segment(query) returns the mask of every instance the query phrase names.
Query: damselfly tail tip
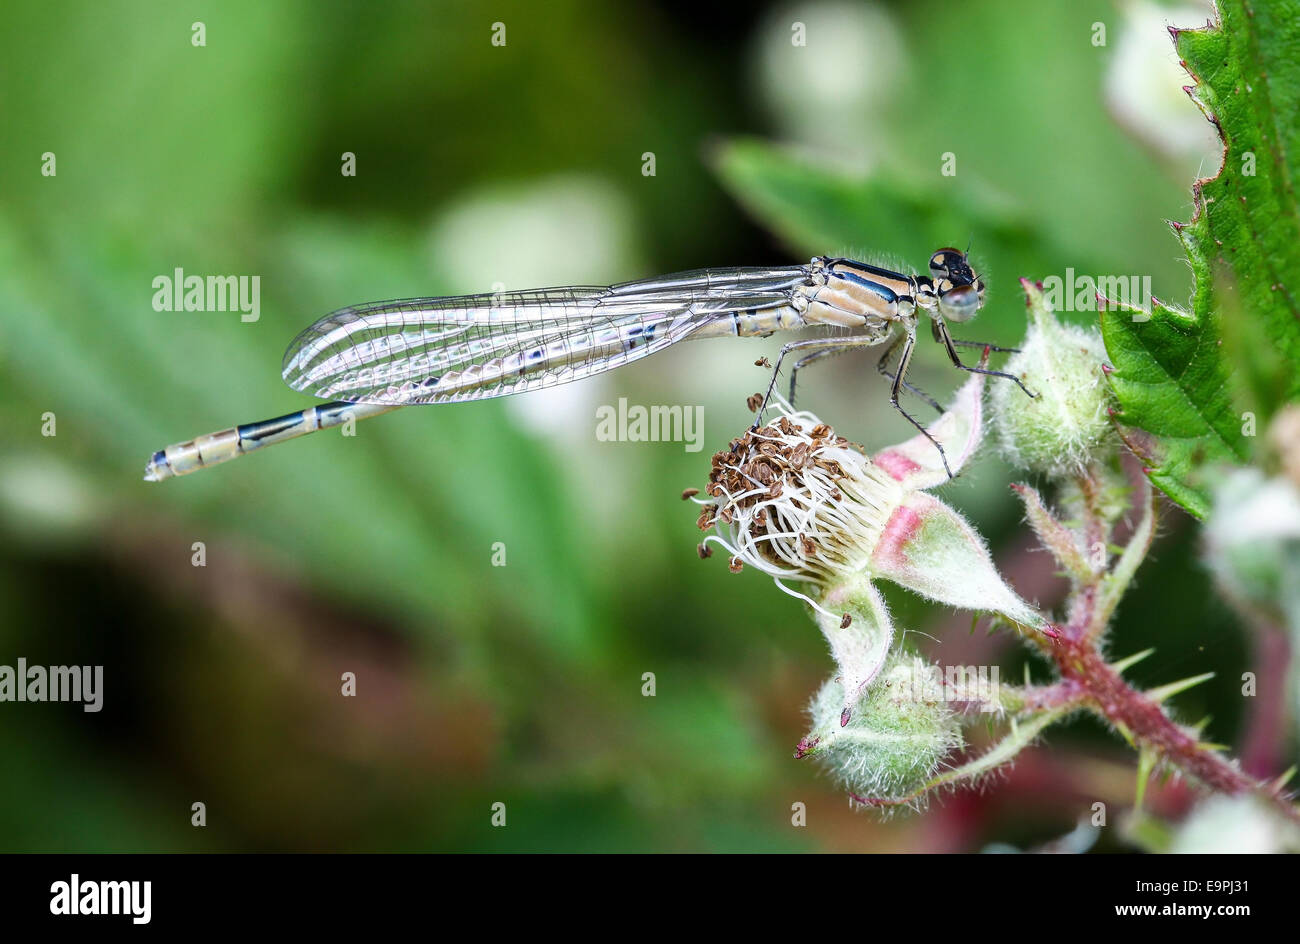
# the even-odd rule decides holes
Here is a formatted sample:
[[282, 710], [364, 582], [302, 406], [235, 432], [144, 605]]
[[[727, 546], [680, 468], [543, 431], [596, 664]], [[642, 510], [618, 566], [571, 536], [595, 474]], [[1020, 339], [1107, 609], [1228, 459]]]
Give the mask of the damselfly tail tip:
[[164, 451], [160, 450], [154, 453], [146, 465], [143, 478], [147, 482], [157, 482], [169, 477], [173, 474], [169, 465]]

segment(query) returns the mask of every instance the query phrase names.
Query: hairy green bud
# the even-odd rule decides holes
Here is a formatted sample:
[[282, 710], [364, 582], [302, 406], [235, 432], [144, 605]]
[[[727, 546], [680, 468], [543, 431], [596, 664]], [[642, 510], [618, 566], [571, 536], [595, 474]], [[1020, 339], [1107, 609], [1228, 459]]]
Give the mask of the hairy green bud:
[[1040, 288], [1025, 282], [1031, 321], [1022, 349], [1008, 361], [1005, 370], [1020, 378], [1037, 397], [1029, 399], [1011, 382], [991, 385], [990, 406], [998, 444], [1008, 463], [1055, 479], [1080, 472], [1119, 442], [1108, 415], [1112, 397], [1104, 379], [1105, 349], [1099, 332], [1062, 324], [1056, 319]]
[[963, 744], [958, 717], [946, 700], [935, 668], [913, 654], [896, 652], [849, 713], [845, 710], [846, 696], [843, 680], [834, 677], [823, 684], [810, 707], [814, 730], [800, 743], [797, 756], [812, 756], [858, 800], [896, 802], [922, 792], [927, 781], [935, 773], [945, 756]]

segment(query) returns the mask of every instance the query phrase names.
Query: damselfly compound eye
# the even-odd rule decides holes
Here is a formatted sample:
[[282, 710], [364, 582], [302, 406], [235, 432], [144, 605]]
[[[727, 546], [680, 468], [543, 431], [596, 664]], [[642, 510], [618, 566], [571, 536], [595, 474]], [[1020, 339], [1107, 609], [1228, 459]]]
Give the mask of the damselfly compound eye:
[[954, 248], [943, 248], [936, 251], [931, 258], [929, 265], [931, 274], [936, 280], [951, 276], [959, 275], [963, 270], [968, 268], [964, 254]]
[[978, 312], [981, 302], [980, 296], [977, 290], [971, 285], [960, 285], [939, 296], [939, 310], [943, 317], [954, 322], [963, 322], [971, 320]]

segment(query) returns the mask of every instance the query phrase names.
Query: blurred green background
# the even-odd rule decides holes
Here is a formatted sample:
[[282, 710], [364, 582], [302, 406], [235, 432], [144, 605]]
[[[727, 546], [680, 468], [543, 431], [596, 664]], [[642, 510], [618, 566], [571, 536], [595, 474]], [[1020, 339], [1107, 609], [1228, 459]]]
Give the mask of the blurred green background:
[[[812, 622], [764, 577], [696, 559], [696, 509], [677, 496], [706, 478], [709, 454], [749, 422], [743, 400], [767, 378], [752, 362], [780, 341], [700, 341], [591, 381], [506, 401], [407, 410], [360, 425], [355, 439], [324, 433], [184, 480], [142, 483], [143, 461], [167, 442], [308, 406], [278, 376], [283, 348], [303, 326], [336, 307], [364, 300], [627, 279], [705, 265], [786, 263], [851, 250], [921, 268], [934, 247], [968, 242], [991, 287], [989, 307], [967, 335], [1008, 345], [1024, 330], [1017, 278], [1077, 272], [1149, 274], [1160, 298], [1185, 299], [1190, 276], [1162, 219], [1188, 216], [1192, 173], [1216, 166], [1209, 127], [1183, 95], [1162, 18], [1202, 23], [1205, 9], [1085, 2], [754, 3], [744, 17], [704, 16], [695, 4], [626, 2], [319, 4], [299, 2], [44, 4], [19, 0], [0, 39], [0, 417], [0, 664], [104, 664], [105, 710], [89, 715], [73, 705], [0, 703], [0, 850], [367, 850], [972, 851], [996, 841], [1029, 847], [1069, 832], [1096, 799], [1123, 807], [1133, 796], [1132, 755], [1095, 725], [1062, 728], [993, 786], [884, 823], [860, 812], [791, 750], [804, 731], [803, 706], [832, 666]], [[1219, 677], [1179, 699], [1186, 718], [1212, 715], [1210, 739], [1237, 744], [1243, 723], [1237, 686], [1250, 643], [1206, 587], [1190, 522], [1173, 513], [1114, 637], [1116, 655], [1160, 647], [1133, 677], [1151, 684], [1214, 669]], [[1022, 535], [1007, 468], [991, 453], [944, 493], [988, 535], [1006, 572], [1025, 595], [1050, 607], [1062, 588]], [[835, 359], [801, 380], [801, 401], [845, 434], [877, 447], [907, 436], [868, 354]], [[968, 635], [969, 620], [898, 593], [890, 601], [917, 645], [946, 662], [998, 661], [1018, 678], [1024, 666], [1014, 641]], [[234, 312], [154, 312], [152, 280], [174, 270], [261, 276], [261, 319], [248, 325]], [[618, 401], [704, 407], [704, 446], [596, 441], [595, 409]], [[937, 395], [957, 385], [939, 349], [923, 346], [913, 376]], [[341, 673], [357, 673], [358, 697], [340, 697]], [[191, 827], [191, 803], [207, 804], [208, 826]], [[808, 827], [791, 827], [794, 802], [808, 805]], [[489, 824], [496, 801], [508, 805], [508, 827]], [[356, 154], [356, 177], [339, 173], [344, 151]], [[641, 696], [644, 672], [656, 673], [657, 696]], [[58, 176], [41, 176], [44, 153], [56, 154]], [[206, 47], [190, 44], [195, 20], [206, 24]], [[943, 152], [956, 154], [957, 175], [940, 174]], [[57, 436], [40, 435], [44, 413], [56, 414]], [[807, 46], [792, 45], [792, 23], [806, 24]], [[193, 543], [205, 542], [206, 567], [192, 567]], [[506, 545], [506, 567], [491, 566], [494, 542]]]

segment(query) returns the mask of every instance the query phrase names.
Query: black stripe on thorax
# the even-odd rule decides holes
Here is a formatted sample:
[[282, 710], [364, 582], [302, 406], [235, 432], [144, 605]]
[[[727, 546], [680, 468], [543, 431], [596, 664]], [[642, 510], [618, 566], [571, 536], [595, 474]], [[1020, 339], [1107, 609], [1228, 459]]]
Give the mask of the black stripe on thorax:
[[914, 301], [916, 289], [914, 277], [891, 270], [852, 260], [842, 259], [835, 262], [830, 268], [830, 275], [851, 282], [872, 292], [887, 302], [892, 303], [902, 299]]

